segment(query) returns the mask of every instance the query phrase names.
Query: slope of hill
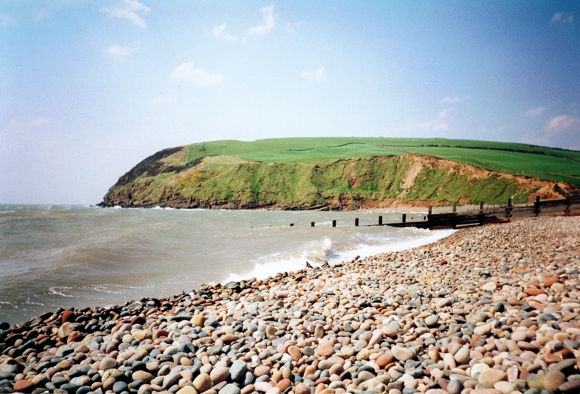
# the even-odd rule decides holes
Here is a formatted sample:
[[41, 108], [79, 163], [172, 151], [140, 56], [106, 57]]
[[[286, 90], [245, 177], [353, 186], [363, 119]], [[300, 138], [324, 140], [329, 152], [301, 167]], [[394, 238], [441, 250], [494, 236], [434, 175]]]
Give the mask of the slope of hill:
[[560, 198], [580, 186], [580, 152], [509, 143], [435, 139], [344, 138], [291, 138], [252, 141], [216, 141], [163, 150], [144, 160], [120, 178], [104, 197], [103, 205], [195, 207], [306, 209], [328, 208], [333, 209], [353, 209], [391, 206], [401, 204], [424, 205], [442, 205], [456, 203], [505, 203], [510, 196], [515, 203], [528, 201], [539, 195], [543, 198]]

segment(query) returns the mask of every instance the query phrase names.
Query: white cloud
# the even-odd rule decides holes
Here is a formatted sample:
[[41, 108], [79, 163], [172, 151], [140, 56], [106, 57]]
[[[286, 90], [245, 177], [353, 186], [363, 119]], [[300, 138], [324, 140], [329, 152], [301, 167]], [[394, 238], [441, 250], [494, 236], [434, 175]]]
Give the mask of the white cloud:
[[537, 117], [541, 115], [545, 112], [546, 108], [542, 106], [538, 106], [540, 107], [530, 109], [525, 112], [526, 116], [531, 117]]
[[107, 14], [109, 17], [126, 19], [128, 20], [137, 26], [142, 28], [146, 28], [147, 24], [139, 14], [146, 14], [150, 12], [150, 8], [136, 0], [121, 0], [110, 8], [101, 8], [100, 11]]
[[219, 74], [215, 72], [207, 71], [200, 67], [196, 67], [192, 62], [187, 62], [178, 66], [171, 72], [170, 77], [177, 81], [187, 82], [195, 85], [204, 86], [220, 85], [223, 81], [223, 77]]
[[546, 129], [551, 132], [558, 133], [558, 132], [573, 131], [580, 132], [580, 119], [571, 116], [565, 115], [558, 115], [549, 120], [546, 125]]
[[450, 117], [451, 111], [447, 109], [443, 109], [445, 110], [440, 111], [435, 119], [419, 124], [419, 128], [422, 129], [436, 131], [448, 131], [449, 129], [448, 118]]
[[457, 97], [458, 96], [454, 97], [445, 97], [437, 101], [440, 104], [454, 104], [459, 102], [468, 100], [471, 96]]
[[301, 72], [300, 76], [305, 79], [317, 81], [324, 81], [326, 78], [325, 66], [321, 66], [314, 70], [305, 70]]
[[259, 35], [263, 35], [270, 31], [275, 25], [274, 7], [275, 6], [271, 5], [266, 7], [261, 8], [261, 11], [263, 19], [263, 24], [253, 27], [248, 30], [246, 34], [249, 36]]
[[124, 46], [116, 45], [112, 45], [102, 50], [104, 51], [102, 52], [112, 57], [113, 59], [118, 60], [123, 60], [133, 53], [136, 49], [136, 48]]
[[237, 37], [231, 34], [226, 31], [226, 23], [224, 23], [220, 25], [214, 25], [210, 34], [214, 37], [218, 39], [229, 41], [237, 41], [238, 39]]
[[551, 23], [573, 23], [574, 21], [574, 17], [571, 13], [567, 13], [567, 12], [562, 11], [554, 14], [551, 19]]
[[168, 104], [173, 103], [173, 99], [171, 98], [172, 97], [160, 95], [162, 96], [158, 96], [151, 99], [150, 102], [154, 104]]

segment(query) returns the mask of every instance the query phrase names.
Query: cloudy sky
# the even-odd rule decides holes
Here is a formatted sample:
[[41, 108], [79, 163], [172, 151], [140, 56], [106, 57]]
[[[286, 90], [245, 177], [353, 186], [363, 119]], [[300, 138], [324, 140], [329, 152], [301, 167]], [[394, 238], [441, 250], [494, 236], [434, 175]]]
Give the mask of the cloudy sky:
[[580, 150], [580, 2], [576, 1], [349, 1], [309, 1], [101, 0], [0, 0], [0, 203], [98, 203], [110, 185], [137, 162], [163, 148], [216, 139], [253, 139], [295, 136], [328, 136], [443, 137], [521, 142]]

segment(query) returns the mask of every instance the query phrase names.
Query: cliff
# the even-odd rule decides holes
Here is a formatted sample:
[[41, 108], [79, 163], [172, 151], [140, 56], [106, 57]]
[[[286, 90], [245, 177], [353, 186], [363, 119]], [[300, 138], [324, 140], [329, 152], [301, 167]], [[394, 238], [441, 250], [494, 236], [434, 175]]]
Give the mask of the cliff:
[[163, 150], [145, 159], [124, 175], [108, 190], [101, 206], [144, 207], [164, 206], [182, 208], [218, 208], [241, 209], [267, 208], [276, 209], [351, 209], [389, 207], [400, 205], [447, 205], [457, 202], [461, 204], [476, 204], [480, 202], [503, 204], [511, 197], [515, 203], [532, 201], [537, 194], [543, 199], [561, 198], [577, 188], [569, 183], [513, 175], [430, 156], [411, 154], [342, 158], [323, 158], [281, 162], [248, 160], [233, 156], [192, 154], [192, 147], [203, 150], [198, 144]]

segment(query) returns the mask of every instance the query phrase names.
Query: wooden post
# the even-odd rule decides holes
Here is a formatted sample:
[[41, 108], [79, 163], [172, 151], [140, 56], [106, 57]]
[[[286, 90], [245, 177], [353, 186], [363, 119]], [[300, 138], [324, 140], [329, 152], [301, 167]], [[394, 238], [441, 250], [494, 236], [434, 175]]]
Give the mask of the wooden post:
[[433, 208], [432, 206], [428, 206], [428, 214], [431, 215], [432, 213]]
[[359, 218], [355, 218], [355, 226], [357, 226], [358, 228], [359, 224]]
[[484, 207], [484, 202], [480, 202], [479, 207], [480, 211], [483, 211]]
[[311, 223], [311, 227], [315, 227], [315, 223], [313, 220]]
[[566, 197], [565, 202], [566, 206], [564, 210], [564, 215], [566, 216], [570, 216], [571, 210], [570, 212], [571, 202], [571, 198], [569, 194]]
[[536, 196], [536, 199], [534, 205], [534, 212], [537, 217], [540, 213], [540, 196]]
[[384, 217], [380, 216], [378, 218], [378, 224], [381, 225], [383, 224], [383, 218]]
[[406, 213], [403, 213], [402, 216], [402, 223], [406, 223]]
[[452, 212], [455, 213], [457, 212], [457, 203], [453, 203], [453, 205]]
[[512, 198], [508, 198], [507, 206], [505, 210], [505, 215], [507, 220], [510, 221], [510, 219], [512, 215], [512, 209], [513, 207], [512, 202]]
[[332, 223], [332, 227], [336, 227], [336, 220], [333, 220]]

